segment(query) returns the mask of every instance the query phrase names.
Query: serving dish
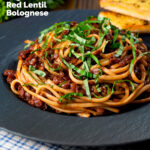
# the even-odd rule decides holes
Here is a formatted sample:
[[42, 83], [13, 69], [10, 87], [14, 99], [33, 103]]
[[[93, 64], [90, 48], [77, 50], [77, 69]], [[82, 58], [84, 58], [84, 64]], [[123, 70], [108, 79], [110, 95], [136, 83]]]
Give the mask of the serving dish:
[[[23, 40], [28, 39], [34, 40], [38, 36], [40, 31], [45, 28], [57, 22], [64, 21], [71, 21], [75, 20], [79, 22], [83, 20], [88, 16], [95, 15], [99, 14], [99, 10], [84, 10], [80, 11], [74, 10], [72, 11], [64, 11], [50, 12], [49, 17], [30, 17], [29, 19], [21, 18], [5, 23], [0, 25], [0, 46], [1, 44], [0, 53], [0, 76], [1, 74], [0, 83], [1, 88], [0, 91], [1, 100], [0, 111], [0, 127], [1, 127], [19, 135], [47, 143], [67, 145], [82, 146], [97, 146], [116, 145], [142, 141], [150, 139], [150, 115], [149, 117], [150, 109], [150, 104], [145, 104], [137, 108], [120, 114], [97, 117], [86, 118], [82, 118], [74, 116], [68, 115], [57, 114], [50, 112], [39, 110], [41, 109], [34, 108], [19, 100], [10, 90], [9, 86], [6, 82], [3, 76], [3, 72], [6, 68], [10, 69], [14, 69], [17, 63], [17, 59], [18, 52], [24, 47]], [[149, 41], [150, 39], [150, 35], [140, 35], [143, 39], [145, 44], [150, 47]]]

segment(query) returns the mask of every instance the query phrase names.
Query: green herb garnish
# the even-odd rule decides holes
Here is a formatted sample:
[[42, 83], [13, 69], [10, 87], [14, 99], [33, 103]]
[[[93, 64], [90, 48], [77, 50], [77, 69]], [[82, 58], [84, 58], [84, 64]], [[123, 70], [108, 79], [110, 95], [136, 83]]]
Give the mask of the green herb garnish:
[[48, 40], [49, 38], [48, 36], [42, 46], [43, 49], [46, 49], [48, 44]]
[[58, 27], [56, 26], [68, 24], [70, 22], [59, 22], [61, 23], [57, 23], [53, 25], [48, 28], [47, 28], [40, 32], [41, 35], [40, 36], [38, 39], [38, 41], [40, 44], [46, 34], [51, 31], [56, 29]]
[[64, 81], [58, 85], [60, 87], [68, 81]]
[[121, 43], [117, 52], [114, 56], [116, 57], [120, 57], [122, 54], [124, 50], [124, 47]]
[[29, 70], [34, 73], [42, 77], [45, 77], [46, 75], [46, 73], [40, 70], [38, 70], [34, 67], [30, 65], [29, 66]]
[[73, 70], [80, 74], [82, 76], [90, 78], [94, 78], [97, 76], [93, 74], [94, 73], [88, 72], [77, 67], [72, 64], [70, 64], [64, 59], [60, 56], [61, 59], [64, 64], [71, 70]]
[[41, 48], [39, 48], [35, 50], [30, 53], [31, 54], [35, 53], [37, 51], [41, 50]]
[[116, 29], [114, 30], [114, 34], [113, 43], [117, 42], [116, 41], [118, 36], [118, 31], [120, 30]]
[[36, 84], [30, 83], [23, 84], [23, 86], [36, 86], [36, 87], [40, 85], [44, 85], [46, 83], [41, 82], [43, 83]]
[[112, 88], [112, 95], [114, 93], [114, 89], [116, 84], [120, 82], [129, 82], [132, 88], [132, 91], [136, 90], [135, 89], [133, 82], [130, 80], [116, 80], [118, 81], [114, 81]]
[[24, 49], [26, 49], [35, 43], [34, 41], [24, 46]]
[[106, 41], [106, 43], [103, 48], [102, 51], [103, 54], [105, 51], [105, 49], [109, 41]]
[[60, 96], [59, 101], [60, 102], [62, 102], [64, 99], [69, 100], [73, 100], [74, 98], [74, 96], [78, 96], [82, 97], [84, 95], [81, 93], [68, 93], [62, 96]]
[[133, 58], [131, 62], [129, 70], [130, 74], [132, 73], [133, 65], [135, 61], [136, 57], [135, 47], [133, 43], [134, 42], [133, 38], [130, 39], [132, 50]]
[[90, 99], [91, 99], [91, 95], [88, 82], [88, 79], [86, 79], [82, 82], [84, 82], [84, 86], [86, 91], [86, 93], [89, 98]]
[[27, 71], [28, 74], [35, 80], [39, 83], [43, 83], [41, 81], [34, 77], [31, 73]]

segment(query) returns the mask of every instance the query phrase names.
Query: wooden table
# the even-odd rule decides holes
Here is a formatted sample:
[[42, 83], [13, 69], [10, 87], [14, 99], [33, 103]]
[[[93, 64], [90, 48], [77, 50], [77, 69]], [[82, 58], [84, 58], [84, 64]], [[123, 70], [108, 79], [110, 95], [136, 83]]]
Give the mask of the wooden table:
[[68, 10], [73, 9], [80, 9], [78, 10], [85, 9], [100, 9], [99, 0], [63, 0], [65, 1], [64, 5], [61, 6], [54, 10], [70, 9]]

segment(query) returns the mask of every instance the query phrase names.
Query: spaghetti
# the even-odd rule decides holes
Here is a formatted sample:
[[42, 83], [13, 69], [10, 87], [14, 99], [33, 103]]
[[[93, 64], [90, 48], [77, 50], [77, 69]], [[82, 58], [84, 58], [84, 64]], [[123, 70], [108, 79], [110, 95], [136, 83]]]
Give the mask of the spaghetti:
[[76, 114], [82, 117], [89, 117], [91, 114], [95, 116], [104, 114], [107, 110], [118, 114], [120, 107], [132, 103], [141, 103], [150, 101], [150, 54], [147, 48], [143, 43], [141, 38], [129, 31], [120, 30], [111, 24], [109, 18], [89, 17], [86, 20], [79, 23], [73, 22], [63, 22], [57, 23], [50, 27], [42, 31], [40, 37], [33, 41], [27, 40], [25, 41], [26, 45], [24, 50], [19, 53], [19, 59], [16, 72], [12, 70], [5, 70], [3, 75], [7, 76], [7, 82], [10, 83], [11, 90], [21, 98], [31, 105], [45, 110], [47, 107], [52, 109], [59, 113], [61, 112], [71, 114]]

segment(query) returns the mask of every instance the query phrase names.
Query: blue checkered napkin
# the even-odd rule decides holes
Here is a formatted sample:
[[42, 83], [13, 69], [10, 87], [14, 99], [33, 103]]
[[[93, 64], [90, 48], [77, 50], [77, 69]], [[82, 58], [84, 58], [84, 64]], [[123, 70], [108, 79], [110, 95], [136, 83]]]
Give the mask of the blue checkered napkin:
[[2, 129], [0, 129], [0, 150], [84, 150], [88, 148], [75, 147], [59, 146], [54, 145], [50, 144], [51, 145], [36, 141], [27, 139], [10, 133]]

